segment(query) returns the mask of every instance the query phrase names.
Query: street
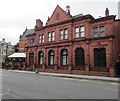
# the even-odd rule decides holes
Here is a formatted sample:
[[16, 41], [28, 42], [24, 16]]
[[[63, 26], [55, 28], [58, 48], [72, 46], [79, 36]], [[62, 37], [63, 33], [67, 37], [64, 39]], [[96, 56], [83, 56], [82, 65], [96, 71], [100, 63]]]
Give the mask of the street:
[[97, 81], [93, 80], [80, 79], [59, 77], [45, 76], [38, 74], [19, 73], [7, 71], [3, 71], [1, 75], [2, 75], [2, 99], [118, 99], [118, 84], [114, 82]]

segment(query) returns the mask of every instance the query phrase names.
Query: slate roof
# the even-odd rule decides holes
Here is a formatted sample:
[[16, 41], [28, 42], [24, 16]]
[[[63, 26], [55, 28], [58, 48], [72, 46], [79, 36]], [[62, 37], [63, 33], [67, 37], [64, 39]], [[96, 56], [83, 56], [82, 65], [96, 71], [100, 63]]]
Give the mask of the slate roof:
[[26, 29], [20, 37], [20, 40], [27, 40], [26, 36], [30, 34], [31, 34], [35, 33], [34, 29]]
[[11, 46], [11, 42], [0, 41], [0, 45], [6, 45]]

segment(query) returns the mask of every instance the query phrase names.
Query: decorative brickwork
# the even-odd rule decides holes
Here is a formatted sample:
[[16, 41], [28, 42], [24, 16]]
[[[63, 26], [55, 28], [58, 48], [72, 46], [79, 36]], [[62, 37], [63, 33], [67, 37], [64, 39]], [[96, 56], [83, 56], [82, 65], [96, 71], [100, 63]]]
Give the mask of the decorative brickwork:
[[[64, 73], [75, 74], [87, 75], [108, 76], [116, 76], [115, 66], [116, 60], [120, 58], [119, 56], [120, 52], [120, 20], [115, 20], [115, 16], [113, 15], [109, 15], [109, 12], [108, 7], [105, 12], [105, 17], [100, 17], [102, 18], [95, 19], [90, 15], [82, 15], [82, 14], [74, 16], [70, 15], [70, 10], [69, 13], [68, 13], [58, 6], [57, 6], [52, 15], [48, 20], [46, 24], [46, 26], [42, 26], [42, 21], [40, 20], [36, 22], [37, 27], [35, 27], [35, 34], [30, 35], [27, 36], [27, 40], [26, 59], [27, 65], [30, 64], [29, 61], [29, 55], [30, 53], [34, 53], [34, 60], [30, 61], [34, 61], [34, 65], [40, 68], [41, 71], [46, 72]], [[43, 52], [43, 64], [40, 65], [42, 57], [40, 57], [39, 52]], [[29, 43], [31, 39], [34, 39], [34, 45], [30, 47], [30, 43]], [[40, 39], [39, 35], [44, 35], [43, 39], [42, 37], [43, 42], [41, 43], [38, 41], [42, 39]], [[54, 51], [54, 58], [49, 55], [50, 51]], [[54, 37], [54, 41], [48, 41], [49, 37], [53, 38]], [[54, 36], [51, 36], [47, 33], [54, 32]], [[64, 30], [67, 29], [66, 33]], [[64, 36], [66, 38], [61, 38]], [[51, 56], [53, 56], [52, 54], [51, 52]], [[92, 29], [97, 28], [94, 30]], [[63, 30], [63, 32], [60, 31]], [[62, 51], [65, 50], [67, 51]], [[52, 65], [49, 64], [51, 63]]]

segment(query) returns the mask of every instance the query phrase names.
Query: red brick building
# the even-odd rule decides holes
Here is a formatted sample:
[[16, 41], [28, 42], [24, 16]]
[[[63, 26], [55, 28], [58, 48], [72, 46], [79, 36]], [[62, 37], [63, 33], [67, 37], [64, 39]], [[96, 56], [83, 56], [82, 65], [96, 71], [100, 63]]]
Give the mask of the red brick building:
[[87, 75], [108, 76], [115, 76], [116, 74], [115, 64], [117, 59], [119, 59], [120, 49], [120, 20], [116, 20], [114, 15], [109, 15], [109, 11], [106, 7], [105, 13], [105, 17], [101, 17], [97, 19], [96, 19], [89, 14], [88, 15], [84, 15], [80, 14], [73, 17], [70, 13], [70, 7], [68, 6], [66, 7], [66, 11], [65, 11], [60, 7], [57, 5], [52, 15], [48, 20], [45, 26], [43, 26], [43, 22], [42, 21], [38, 19], [36, 20], [35, 33], [27, 36], [27, 44], [26, 59], [27, 65], [29, 65], [33, 70], [34, 66], [40, 67], [40, 71], [48, 72], [63, 73], [79, 74], [83, 75]]
[[21, 36], [20, 34], [19, 42], [18, 51], [21, 52], [25, 52], [26, 51], [25, 48], [27, 44], [27, 38], [26, 37], [27, 35], [35, 33], [34, 29], [27, 29], [27, 27]]

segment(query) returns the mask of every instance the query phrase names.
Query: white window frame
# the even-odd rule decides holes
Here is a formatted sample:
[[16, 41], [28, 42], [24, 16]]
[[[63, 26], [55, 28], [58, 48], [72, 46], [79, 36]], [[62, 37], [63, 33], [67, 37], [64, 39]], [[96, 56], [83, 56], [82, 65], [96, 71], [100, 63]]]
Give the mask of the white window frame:
[[[104, 37], [105, 35], [105, 26], [100, 26], [100, 37]], [[102, 28], [103, 28], [103, 29], [102, 30]]]
[[44, 34], [40, 34], [42, 35], [39, 35], [39, 43], [44, 43]]
[[84, 26], [80, 26], [80, 37], [84, 37], [85, 36], [84, 33], [85, 29]]

